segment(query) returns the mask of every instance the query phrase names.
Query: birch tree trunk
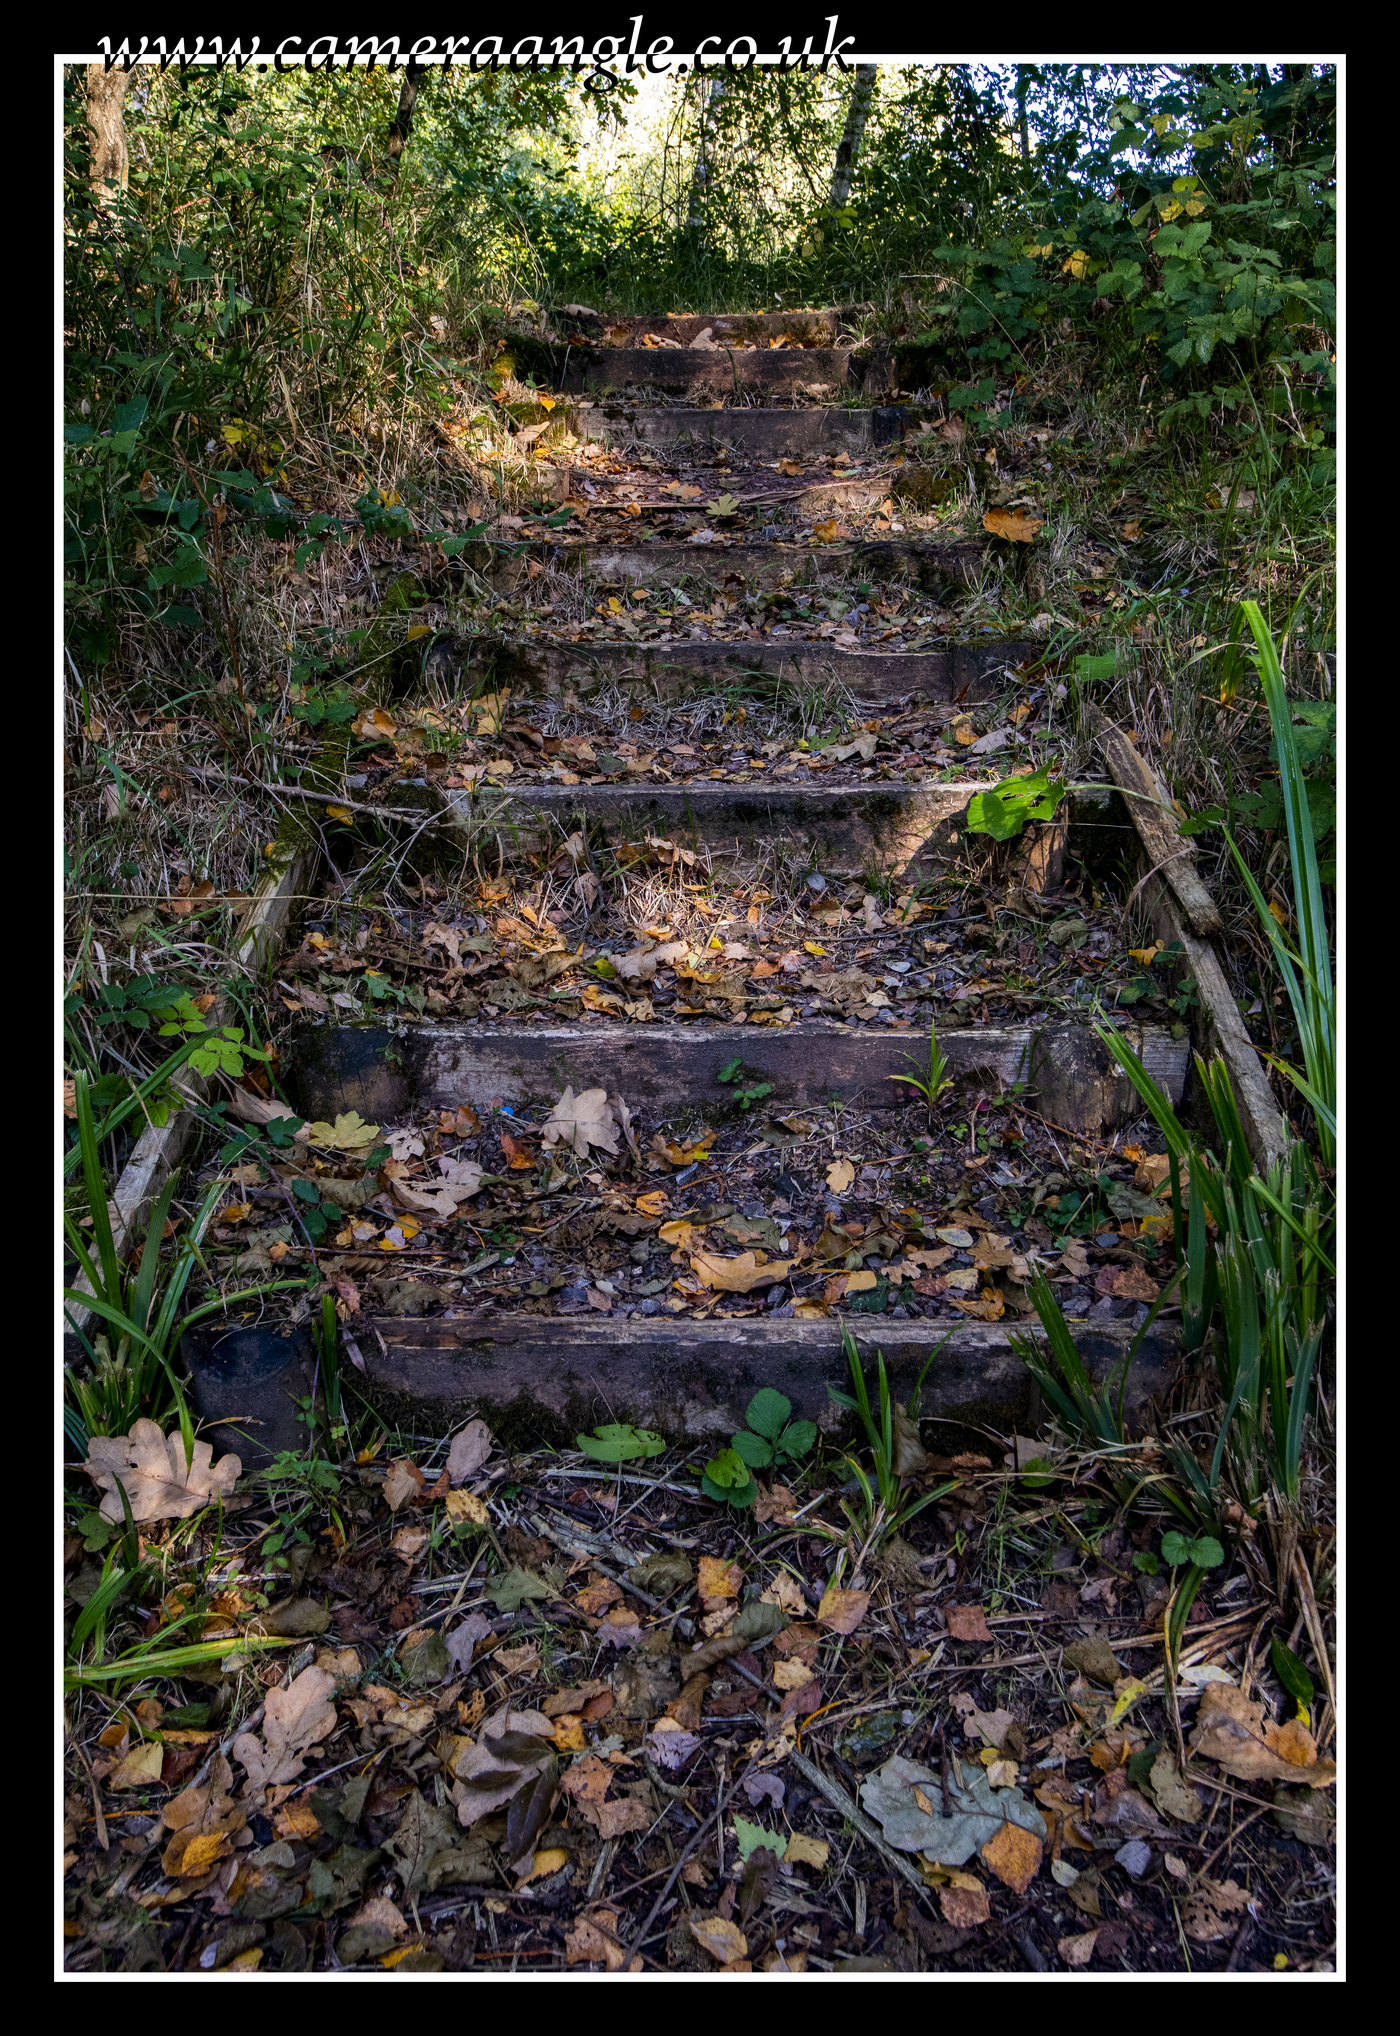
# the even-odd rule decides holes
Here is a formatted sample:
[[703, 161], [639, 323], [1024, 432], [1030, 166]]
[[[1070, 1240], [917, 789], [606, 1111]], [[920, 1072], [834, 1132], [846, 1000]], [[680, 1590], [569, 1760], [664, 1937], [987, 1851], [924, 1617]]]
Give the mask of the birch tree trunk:
[[857, 65], [848, 107], [843, 135], [837, 149], [829, 193], [829, 206], [833, 210], [846, 204], [868, 117], [877, 75], [877, 65]]

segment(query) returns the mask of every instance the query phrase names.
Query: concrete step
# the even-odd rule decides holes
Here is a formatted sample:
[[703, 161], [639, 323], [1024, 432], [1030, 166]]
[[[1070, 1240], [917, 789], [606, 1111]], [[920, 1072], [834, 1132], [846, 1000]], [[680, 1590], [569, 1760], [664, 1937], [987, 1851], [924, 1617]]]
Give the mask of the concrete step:
[[[297, 1034], [286, 1055], [288, 1094], [305, 1118], [329, 1122], [350, 1109], [377, 1125], [401, 1123], [424, 1111], [555, 1101], [569, 1083], [577, 1093], [599, 1085], [623, 1095], [631, 1106], [663, 1121], [699, 1108], [715, 1122], [735, 1109], [716, 1072], [739, 1052], [747, 1075], [773, 1085], [763, 1110], [775, 1115], [841, 1100], [868, 1109], [905, 1109], [913, 1093], [891, 1079], [927, 1066], [926, 1020], [909, 1030], [812, 1020], [765, 1026], [686, 1021], [620, 1025], [608, 1018], [562, 1024], [545, 1019], [536, 1025], [493, 1021], [406, 1021], [393, 1027], [316, 1025]], [[1006, 1027], [952, 1024], [945, 1015], [938, 1036], [952, 1076], [1006, 1089], [1021, 1081], [1040, 1112], [1068, 1130], [1094, 1135], [1137, 1119], [1143, 1106], [1089, 1025], [1061, 1020]], [[1158, 1025], [1122, 1025], [1123, 1035], [1173, 1102], [1184, 1093], [1190, 1043]]]
[[919, 698], [937, 702], [978, 702], [993, 698], [1014, 681], [1015, 672], [1043, 656], [1043, 646], [1022, 640], [967, 644], [921, 652], [842, 651], [819, 640], [770, 638], [722, 641], [674, 640], [651, 643], [569, 643], [532, 633], [519, 638], [473, 637], [463, 643], [462, 688], [509, 686], [515, 695], [559, 696], [566, 688], [581, 695], [601, 685], [640, 690], [658, 700], [677, 698], [700, 687], [743, 695], [784, 683], [798, 689], [839, 686], [856, 702], [877, 705]]

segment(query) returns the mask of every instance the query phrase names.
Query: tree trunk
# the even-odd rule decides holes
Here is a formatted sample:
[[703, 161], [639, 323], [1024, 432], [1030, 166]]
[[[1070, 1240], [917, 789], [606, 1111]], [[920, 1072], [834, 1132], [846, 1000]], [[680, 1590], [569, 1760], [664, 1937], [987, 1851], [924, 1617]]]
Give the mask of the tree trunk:
[[91, 159], [91, 187], [95, 204], [104, 211], [115, 206], [118, 192], [125, 193], [129, 183], [129, 157], [124, 128], [124, 103], [130, 75], [121, 69], [106, 71], [100, 62], [86, 66], [86, 103]]
[[697, 232], [703, 227], [705, 202], [710, 186], [710, 168], [709, 153], [715, 125], [716, 112], [724, 90], [724, 79], [722, 73], [698, 80], [702, 101], [698, 151], [691, 181], [687, 225]]
[[877, 66], [873, 64], [857, 65], [842, 138], [837, 150], [829, 192], [829, 206], [833, 210], [846, 204], [868, 117], [877, 75]]
[[1030, 151], [1027, 104], [1027, 96], [1029, 80], [1027, 66], [1017, 65], [1016, 95], [1021, 153], [1023, 161], [1029, 161]]
[[410, 59], [406, 65], [398, 109], [389, 131], [388, 154], [391, 172], [397, 178], [401, 158], [410, 137], [414, 113], [424, 68]]

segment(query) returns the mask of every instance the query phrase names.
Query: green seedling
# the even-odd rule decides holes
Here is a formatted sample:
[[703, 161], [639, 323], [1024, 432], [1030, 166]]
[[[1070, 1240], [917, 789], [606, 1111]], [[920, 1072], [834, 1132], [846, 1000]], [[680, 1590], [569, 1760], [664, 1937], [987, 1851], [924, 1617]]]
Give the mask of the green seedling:
[[659, 1434], [627, 1424], [608, 1424], [595, 1427], [592, 1435], [576, 1435], [576, 1445], [580, 1451], [595, 1461], [613, 1464], [628, 1460], [653, 1457], [663, 1453], [667, 1445]]
[[761, 1100], [772, 1092], [772, 1083], [741, 1083], [742, 1061], [738, 1056], [717, 1071], [716, 1080], [721, 1084], [734, 1084], [734, 1100], [741, 1111], [748, 1111], [754, 1102]]
[[700, 1481], [706, 1496], [719, 1503], [726, 1503], [737, 1508], [745, 1508], [753, 1505], [758, 1495], [758, 1487], [747, 1464], [733, 1447], [721, 1452], [706, 1465]]
[[[931, 1117], [940, 1095], [953, 1086], [952, 1078], [945, 1073], [949, 1062], [937, 1044], [936, 1025], [931, 1024], [930, 1031], [928, 1070], [926, 1078], [918, 1075], [894, 1075], [892, 1080], [914, 1087], [925, 1099]], [[912, 1056], [904, 1056], [914, 1064]]]
[[796, 1460], [814, 1447], [817, 1434], [816, 1423], [809, 1421], [790, 1422], [791, 1403], [785, 1396], [771, 1388], [763, 1388], [752, 1398], [746, 1410], [747, 1427], [731, 1437], [732, 1451], [748, 1466], [758, 1469]]

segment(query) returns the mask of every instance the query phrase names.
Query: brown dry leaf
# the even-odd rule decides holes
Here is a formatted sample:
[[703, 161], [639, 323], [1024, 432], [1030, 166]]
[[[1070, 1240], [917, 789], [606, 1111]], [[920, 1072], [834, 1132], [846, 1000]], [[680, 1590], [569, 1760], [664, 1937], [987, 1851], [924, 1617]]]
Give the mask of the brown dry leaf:
[[783, 1279], [796, 1261], [776, 1259], [759, 1264], [753, 1251], [746, 1251], [731, 1259], [704, 1250], [691, 1253], [690, 1266], [705, 1287], [745, 1294]]
[[133, 1746], [122, 1758], [106, 1779], [108, 1789], [149, 1788], [159, 1784], [163, 1762], [163, 1749], [160, 1741], [152, 1739]]
[[566, 1965], [588, 1964], [603, 1964], [608, 1972], [621, 1970], [626, 1962], [626, 1953], [616, 1934], [619, 1911], [608, 1908], [599, 1908], [579, 1916], [565, 1936]]
[[391, 1511], [397, 1511], [402, 1505], [415, 1498], [425, 1489], [426, 1479], [408, 1459], [399, 1459], [391, 1464], [385, 1478], [383, 1489], [383, 1496]]
[[337, 1716], [332, 1699], [335, 1678], [313, 1664], [302, 1671], [286, 1689], [274, 1688], [267, 1693], [261, 1736], [244, 1732], [233, 1742], [232, 1755], [246, 1771], [248, 1778], [242, 1793], [250, 1797], [293, 1780], [304, 1770], [304, 1754], [334, 1729]]
[[1020, 509], [990, 509], [983, 515], [983, 527], [992, 534], [1015, 541], [1027, 543], [1031, 542], [1042, 526], [1042, 520]]
[[553, 1721], [553, 1737], [556, 1748], [562, 1752], [585, 1752], [587, 1745], [583, 1731], [583, 1721], [581, 1713], [566, 1713], [557, 1714]]
[[482, 1527], [488, 1524], [490, 1515], [484, 1501], [469, 1492], [459, 1490], [449, 1492], [444, 1502], [448, 1517], [454, 1526], [466, 1524]]
[[819, 1872], [825, 1870], [830, 1850], [828, 1841], [812, 1838], [796, 1832], [789, 1837], [783, 1863], [791, 1865], [804, 1864], [813, 1866]]
[[1071, 1969], [1081, 1969], [1089, 1964], [1100, 1932], [1096, 1929], [1079, 1934], [1067, 1936], [1059, 1940], [1056, 1947], [1058, 1954]]
[[754, 1507], [755, 1519], [761, 1524], [776, 1522], [783, 1525], [792, 1525], [794, 1509], [797, 1505], [796, 1495], [788, 1488], [775, 1482], [766, 1493], [760, 1486], [760, 1495]]
[[1233, 1685], [1211, 1682], [1202, 1691], [1196, 1722], [1188, 1744], [1195, 1755], [1216, 1761], [1225, 1772], [1240, 1780], [1272, 1780], [1318, 1787], [1328, 1786], [1337, 1778], [1335, 1762], [1318, 1759], [1315, 1740], [1296, 1719], [1281, 1727], [1264, 1715], [1264, 1704], [1250, 1701]]
[[536, 1710], [516, 1710], [505, 1707], [484, 1723], [477, 1741], [458, 1750], [452, 1767], [457, 1781], [453, 1793], [460, 1821], [466, 1827], [505, 1806], [525, 1785], [535, 1782], [555, 1755], [552, 1722]]
[[1005, 1300], [997, 1289], [986, 1287], [975, 1298], [965, 1299], [949, 1291], [945, 1300], [963, 1313], [979, 1320], [994, 1321], [1001, 1320], [1005, 1312]]
[[596, 1636], [600, 1643], [610, 1644], [618, 1648], [638, 1646], [640, 1640], [640, 1615], [634, 1606], [616, 1605], [609, 1611], [598, 1627]]
[[983, 1608], [979, 1605], [952, 1605], [947, 1608], [946, 1613], [949, 1634], [957, 1641], [991, 1643], [993, 1636], [987, 1624]]
[[829, 1585], [824, 1592], [817, 1615], [818, 1622], [843, 1636], [854, 1632], [866, 1613], [870, 1600], [869, 1593]]
[[1253, 1898], [1232, 1880], [1223, 1883], [1201, 1882], [1183, 1908], [1183, 1922], [1187, 1935], [1200, 1942], [1214, 1942], [1233, 1934], [1238, 1927], [1239, 1914], [1250, 1909]]
[[423, 1552], [431, 1537], [429, 1528], [404, 1526], [396, 1530], [389, 1541], [393, 1553], [410, 1562]]
[[843, 1158], [835, 1161], [826, 1173], [827, 1184], [833, 1194], [844, 1194], [853, 1184], [855, 1177], [855, 1169], [849, 1160]]
[[1023, 1895], [1039, 1870], [1043, 1855], [1042, 1841], [1030, 1831], [1008, 1821], [980, 1850], [982, 1857], [992, 1872], [1018, 1895]]
[[747, 1940], [734, 1923], [719, 1916], [703, 1916], [695, 1912], [689, 1919], [689, 1927], [697, 1943], [722, 1965], [728, 1965], [747, 1956], [748, 1947]]
[[761, 1601], [774, 1603], [787, 1614], [798, 1616], [806, 1615], [806, 1601], [800, 1585], [789, 1571], [779, 1568], [771, 1582], [761, 1594]]
[[613, 1154], [618, 1152], [617, 1128], [605, 1088], [588, 1089], [576, 1096], [568, 1085], [543, 1128], [543, 1142], [547, 1145], [570, 1144], [578, 1157], [586, 1159], [592, 1147]]
[[370, 739], [394, 736], [397, 732], [397, 724], [389, 713], [381, 707], [363, 710], [352, 724], [351, 734]]
[[210, 1443], [196, 1441], [192, 1460], [186, 1464], [183, 1440], [178, 1430], [163, 1438], [156, 1422], [143, 1418], [133, 1424], [128, 1436], [92, 1437], [84, 1469], [105, 1495], [98, 1509], [103, 1519], [119, 1524], [124, 1518], [118, 1484], [125, 1490], [135, 1522], [188, 1518], [220, 1495], [232, 1493], [242, 1467], [239, 1457], [227, 1454], [214, 1465]]
[[449, 1480], [452, 1485], [459, 1485], [478, 1473], [488, 1458], [492, 1447], [492, 1435], [485, 1421], [474, 1418], [453, 1436], [449, 1449], [447, 1464]]
[[782, 459], [777, 464], [777, 471], [784, 475], [793, 476], [801, 474], [803, 470], [801, 463], [790, 459]]
[[509, 1132], [502, 1132], [501, 1137], [502, 1148], [507, 1158], [509, 1169], [523, 1171], [532, 1169], [538, 1161], [539, 1153], [524, 1142], [516, 1140]]
[[600, 1617], [623, 1597], [622, 1589], [609, 1578], [595, 1574], [590, 1576], [588, 1584], [578, 1592], [574, 1601], [580, 1610], [593, 1617]]
[[835, 517], [818, 523], [814, 527], [814, 534], [821, 543], [835, 543], [850, 534], [847, 530]]
[[206, 1782], [189, 1786], [164, 1805], [160, 1819], [173, 1835], [162, 1856], [163, 1870], [172, 1877], [189, 1878], [202, 1875], [231, 1850], [232, 1836], [245, 1827], [248, 1813], [231, 1799], [232, 1773], [226, 1758], [216, 1753]]
[[945, 1920], [956, 1929], [972, 1929], [990, 1921], [990, 1903], [986, 1888], [972, 1876], [960, 1873], [954, 1876], [953, 1883], [939, 1888], [939, 1901]]
[[743, 1571], [738, 1564], [723, 1558], [703, 1556], [698, 1560], [697, 1591], [702, 1600], [714, 1600], [737, 1599], [743, 1583]]

